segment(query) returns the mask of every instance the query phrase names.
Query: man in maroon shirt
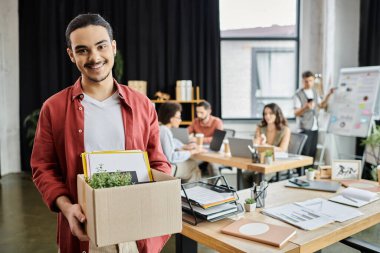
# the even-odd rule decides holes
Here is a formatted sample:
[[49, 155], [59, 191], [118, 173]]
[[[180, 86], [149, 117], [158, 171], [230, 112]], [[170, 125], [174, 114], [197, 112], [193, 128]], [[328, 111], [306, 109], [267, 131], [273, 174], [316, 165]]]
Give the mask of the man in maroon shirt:
[[188, 128], [189, 135], [190, 134], [203, 133], [205, 137], [203, 143], [208, 144], [211, 142], [215, 129], [223, 130], [223, 123], [221, 119], [217, 117], [211, 115], [212, 110], [211, 109], [211, 105], [206, 101], [205, 101], [198, 103], [196, 106], [196, 111], [197, 117]]
[[[34, 183], [40, 192], [44, 201], [52, 211], [58, 212], [57, 242], [61, 253], [88, 252], [89, 245], [88, 238], [83, 229], [83, 223], [86, 218], [78, 204], [76, 180], [76, 176], [83, 173], [80, 154], [85, 151], [85, 129], [96, 128], [98, 125], [85, 125], [85, 109], [81, 102], [85, 95], [102, 102], [116, 93], [120, 107], [119, 115], [122, 119], [125, 143], [125, 149], [137, 149], [149, 152], [150, 167], [170, 174], [170, 166], [162, 151], [159, 138], [159, 130], [156, 112], [148, 98], [143, 95], [117, 83], [113, 78], [112, 73], [116, 51], [116, 42], [113, 38], [111, 25], [98, 14], [84, 14], [78, 16], [71, 21], [66, 30], [67, 52], [71, 60], [81, 72], [81, 76], [74, 85], [65, 89], [46, 100], [42, 107], [36, 132], [31, 162]], [[169, 235], [136, 241], [139, 252], [159, 252], [168, 239]]]

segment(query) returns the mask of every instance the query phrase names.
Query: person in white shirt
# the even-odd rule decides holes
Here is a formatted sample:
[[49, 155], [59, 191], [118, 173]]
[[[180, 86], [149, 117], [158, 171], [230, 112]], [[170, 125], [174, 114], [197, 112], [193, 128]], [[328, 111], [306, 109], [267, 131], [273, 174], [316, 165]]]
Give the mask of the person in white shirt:
[[[173, 128], [178, 128], [182, 120], [181, 117], [181, 112], [182, 108], [180, 104], [172, 102], [166, 102], [160, 106], [158, 113], [158, 120], [160, 124], [160, 140], [163, 151], [169, 162], [177, 166], [176, 174], [174, 176], [181, 178], [182, 183], [198, 181], [201, 177], [201, 172], [196, 161], [191, 159], [191, 155], [201, 152], [202, 150], [197, 148], [196, 143], [184, 144], [178, 139], [174, 138], [173, 134], [170, 129]], [[173, 168], [172, 175], [175, 171]]]
[[315, 75], [310, 71], [305, 71], [302, 75], [303, 88], [299, 89], [296, 93], [294, 97], [294, 113], [296, 117], [298, 127], [300, 130], [300, 132], [306, 134], [308, 137], [307, 141], [301, 154], [308, 156], [315, 157], [318, 140], [318, 124], [317, 120], [318, 116], [318, 108], [326, 108], [329, 99], [334, 90], [331, 88], [323, 100], [318, 94], [314, 87]]

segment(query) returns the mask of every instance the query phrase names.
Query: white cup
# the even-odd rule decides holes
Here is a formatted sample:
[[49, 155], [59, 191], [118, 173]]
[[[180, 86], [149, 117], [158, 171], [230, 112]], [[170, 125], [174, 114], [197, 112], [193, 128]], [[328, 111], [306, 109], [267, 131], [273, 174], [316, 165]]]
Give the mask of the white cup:
[[204, 134], [202, 133], [197, 133], [196, 135], [195, 133], [196, 143], [199, 147], [201, 147], [203, 146]]

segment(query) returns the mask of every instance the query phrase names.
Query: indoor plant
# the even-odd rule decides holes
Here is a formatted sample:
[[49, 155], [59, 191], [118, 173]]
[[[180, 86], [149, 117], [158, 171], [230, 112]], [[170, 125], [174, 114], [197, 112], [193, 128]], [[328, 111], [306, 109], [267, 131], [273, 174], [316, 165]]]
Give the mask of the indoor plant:
[[256, 201], [252, 198], [247, 198], [246, 200], [245, 198], [244, 208], [246, 212], [251, 212], [255, 211], [256, 207]]
[[266, 149], [264, 158], [265, 164], [269, 164], [269, 165], [273, 163], [273, 151], [271, 150], [267, 150]]
[[306, 176], [307, 180], [310, 180], [308, 181], [314, 180], [316, 172], [314, 168], [311, 167], [307, 169], [306, 172]]
[[372, 164], [370, 173], [373, 180], [377, 181], [378, 179], [377, 171], [376, 169], [377, 165], [380, 165], [380, 126], [376, 126], [373, 131], [366, 139], [362, 141], [362, 145], [366, 145], [365, 152], [365, 160]]

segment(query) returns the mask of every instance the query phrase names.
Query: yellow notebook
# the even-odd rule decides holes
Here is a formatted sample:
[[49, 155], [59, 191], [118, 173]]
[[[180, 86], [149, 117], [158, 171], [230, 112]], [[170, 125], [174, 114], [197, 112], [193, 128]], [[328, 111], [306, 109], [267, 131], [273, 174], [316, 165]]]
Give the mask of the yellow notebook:
[[118, 171], [131, 173], [132, 177], [132, 182], [145, 182], [153, 180], [152, 174], [148, 158], [147, 153], [139, 150], [116, 150], [112, 151], [103, 151], [85, 152], [81, 154], [82, 158], [83, 168], [84, 174], [86, 178], [91, 178], [92, 174], [98, 173], [102, 171], [111, 172], [116, 172]]

